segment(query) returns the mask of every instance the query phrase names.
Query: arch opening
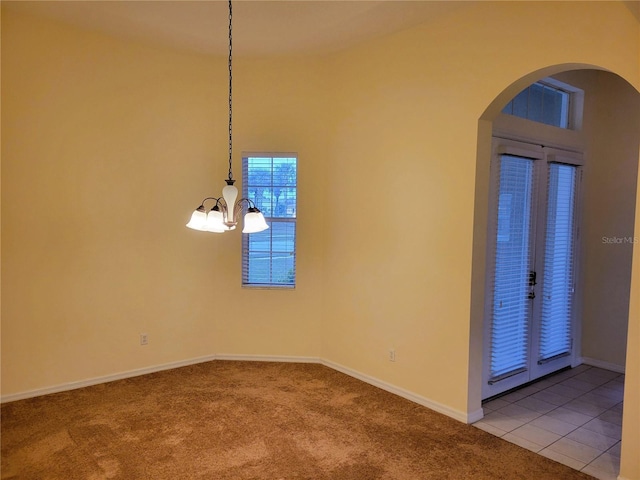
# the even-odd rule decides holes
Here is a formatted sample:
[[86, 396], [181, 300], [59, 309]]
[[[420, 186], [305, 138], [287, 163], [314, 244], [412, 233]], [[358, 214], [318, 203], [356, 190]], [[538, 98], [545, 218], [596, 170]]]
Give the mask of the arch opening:
[[[490, 266], [487, 233], [490, 220], [490, 168], [492, 140], [504, 106], [524, 88], [546, 77], [552, 77], [585, 90], [583, 123], [575, 132], [575, 141], [580, 144], [584, 154], [583, 186], [578, 259], [580, 263], [575, 301], [577, 326], [574, 347], [577, 351], [573, 367], [583, 363], [621, 372], [625, 372], [630, 350], [634, 359], [637, 355], [637, 339], [628, 336], [638, 319], [630, 315], [633, 248], [639, 249], [636, 213], [640, 143], [640, 93], [628, 82], [616, 74], [592, 65], [562, 64], [537, 70], [515, 81], [501, 92], [486, 108], [479, 120], [478, 126], [472, 279], [469, 390], [469, 412], [481, 412], [482, 398], [484, 337], [487, 270]], [[629, 388], [638, 389], [637, 380], [626, 378], [636, 384]]]

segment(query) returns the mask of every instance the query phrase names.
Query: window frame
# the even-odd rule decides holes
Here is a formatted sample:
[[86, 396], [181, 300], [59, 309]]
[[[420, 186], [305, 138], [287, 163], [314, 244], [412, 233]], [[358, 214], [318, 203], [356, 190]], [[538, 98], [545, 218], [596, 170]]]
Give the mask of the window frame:
[[[546, 77], [530, 84], [513, 97], [501, 110], [501, 114], [521, 119], [527, 121], [557, 129], [568, 131], [576, 131], [581, 130], [582, 126], [583, 107], [584, 99], [584, 91], [574, 86], [550, 77]], [[504, 111], [521, 93], [533, 86], [537, 85], [559, 91], [568, 95], [568, 104], [566, 107], [566, 126], [559, 126], [526, 117], [513, 113], [508, 113]], [[529, 112], [529, 106], [526, 111]]]
[[[250, 188], [248, 170], [248, 159], [253, 158], [271, 158], [271, 176], [269, 185], [264, 188], [284, 187], [295, 189], [294, 211], [293, 216], [287, 217], [269, 215], [270, 212], [262, 211], [266, 221], [270, 228], [263, 232], [242, 235], [241, 276], [242, 287], [254, 289], [283, 289], [288, 290], [297, 288], [297, 212], [298, 178], [298, 168], [299, 158], [297, 152], [242, 152], [242, 197], [255, 200], [249, 193]], [[266, 231], [270, 240], [268, 252], [261, 251], [269, 255], [269, 261], [273, 262], [274, 254], [290, 253], [293, 260], [292, 272], [293, 280], [289, 283], [274, 281], [272, 277], [266, 282], [253, 282], [249, 280], [250, 273], [250, 235], [263, 235]], [[295, 159], [294, 186], [274, 184], [274, 160], [279, 158]], [[293, 246], [291, 252], [283, 252], [273, 249], [273, 224], [285, 224], [293, 225]], [[273, 273], [273, 266], [269, 266], [270, 277]], [[261, 205], [256, 205], [259, 209]]]

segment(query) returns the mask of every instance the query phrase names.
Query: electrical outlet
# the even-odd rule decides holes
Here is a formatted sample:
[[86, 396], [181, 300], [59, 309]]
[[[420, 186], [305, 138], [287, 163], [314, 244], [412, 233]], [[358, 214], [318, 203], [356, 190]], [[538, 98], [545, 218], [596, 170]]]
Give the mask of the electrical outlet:
[[396, 361], [395, 349], [390, 349], [389, 352], [389, 361], [394, 362]]
[[140, 345], [147, 345], [148, 343], [148, 334], [144, 333], [141, 333], [140, 336]]

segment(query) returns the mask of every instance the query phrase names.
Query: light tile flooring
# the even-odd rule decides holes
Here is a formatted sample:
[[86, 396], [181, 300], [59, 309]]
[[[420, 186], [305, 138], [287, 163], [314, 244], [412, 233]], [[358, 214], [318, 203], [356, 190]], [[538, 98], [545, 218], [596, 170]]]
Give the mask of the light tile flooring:
[[488, 402], [483, 405], [485, 416], [475, 426], [499, 437], [602, 480], [615, 480], [619, 472], [621, 439], [624, 378], [623, 374], [588, 366], [582, 365], [557, 374]]

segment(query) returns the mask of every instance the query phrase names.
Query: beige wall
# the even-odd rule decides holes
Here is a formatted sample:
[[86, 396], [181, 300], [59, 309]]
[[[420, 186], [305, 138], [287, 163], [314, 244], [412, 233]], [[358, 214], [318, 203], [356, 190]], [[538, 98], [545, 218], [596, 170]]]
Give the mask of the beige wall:
[[[333, 169], [341, 174], [328, 185], [330, 196], [344, 198], [348, 204], [370, 206], [373, 215], [326, 232], [327, 272], [342, 271], [342, 275], [326, 287], [327, 307], [324, 356], [461, 411], [472, 412], [480, 397], [467, 401], [468, 368], [474, 382], [480, 375], [477, 342], [481, 341], [479, 302], [473, 302], [472, 343], [474, 358], [467, 357], [469, 338], [469, 312], [474, 194], [479, 117], [493, 118], [502, 106], [483, 112], [500, 95], [506, 101], [533, 80], [560, 71], [590, 64], [609, 68], [633, 79], [637, 71], [624, 54], [616, 59], [610, 40], [635, 45], [637, 22], [621, 4], [581, 4], [581, 9], [559, 2], [542, 9], [540, 3], [481, 3], [408, 31], [344, 52], [335, 59], [333, 68], [343, 73], [334, 80], [341, 110], [334, 134]], [[626, 24], [629, 31], [616, 30], [619, 39], [610, 38], [610, 22]], [[388, 348], [396, 348], [397, 362], [387, 361]], [[606, 19], [610, 14], [621, 17], [593, 25], [592, 17]], [[487, 190], [488, 169], [477, 188]], [[484, 279], [484, 271], [480, 267], [473, 278]], [[593, 34], [587, 38], [576, 33], [587, 29]], [[479, 221], [478, 238], [487, 232]], [[541, 24], [546, 25], [543, 37], [537, 30]], [[367, 178], [359, 180], [364, 170]], [[571, 18], [571, 29], [565, 24]]]
[[[340, 106], [333, 134], [332, 169], [336, 172], [328, 186], [329, 196], [371, 212], [326, 232], [326, 272], [340, 272], [325, 288], [327, 310], [324, 322], [323, 357], [398, 386], [453, 410], [473, 414], [480, 405], [484, 255], [489, 156], [484, 154], [492, 130], [484, 119], [492, 119], [509, 99], [534, 80], [559, 72], [594, 65], [614, 71], [638, 87], [637, 48], [637, 20], [621, 5], [609, 3], [566, 3], [481, 2], [471, 7], [437, 19], [420, 27], [343, 52], [330, 65], [342, 75], [336, 75], [333, 86]], [[628, 478], [639, 478], [637, 467], [625, 467]], [[638, 425], [638, 418], [628, 413], [624, 425]], [[396, 349], [396, 362], [388, 362], [388, 349]], [[634, 392], [638, 387], [631, 378], [626, 391]], [[637, 401], [636, 393], [628, 393], [627, 400]], [[616, 48], [617, 43], [631, 47]]]
[[582, 309], [582, 357], [624, 368], [625, 364], [629, 311], [629, 300], [633, 245], [636, 184], [638, 169], [638, 133], [640, 129], [640, 97], [634, 89], [620, 78], [605, 72], [592, 72], [592, 87], [585, 96], [585, 130], [588, 143], [585, 168], [582, 243], [583, 304]]
[[[219, 190], [226, 172], [226, 110], [224, 60], [148, 47], [5, 12], [2, 19], [2, 156], [2, 395], [218, 353], [317, 356], [397, 386], [465, 416], [480, 407], [481, 301], [486, 209], [482, 201], [488, 178], [480, 152], [490, 130], [478, 118], [492, 118], [506, 101], [534, 79], [564, 70], [592, 65], [613, 71], [639, 88], [638, 22], [620, 2], [589, 2], [478, 2], [413, 29], [323, 58], [237, 59], [234, 68], [236, 177], [240, 150], [296, 150], [300, 155], [298, 287], [293, 291], [252, 291], [240, 289], [240, 234], [213, 236], [187, 230], [182, 225], [201, 198]], [[636, 430], [640, 413], [632, 407], [624, 409], [623, 476], [640, 479], [640, 469], [630, 453], [640, 448]], [[628, 362], [638, 362], [640, 305], [630, 307]], [[625, 402], [640, 403], [640, 379], [628, 377]], [[151, 335], [148, 347], [137, 345], [141, 330]], [[632, 281], [637, 289], [640, 269], [636, 255]], [[396, 349], [396, 362], [388, 362], [388, 349]], [[226, 308], [211, 307], [222, 299]]]
[[[322, 162], [322, 122], [313, 128], [300, 118], [318, 109], [316, 66], [304, 61], [283, 61], [260, 64], [260, 74], [243, 74], [247, 67], [237, 62], [236, 94], [246, 101], [238, 104], [235, 126], [235, 175], [241, 177], [240, 151], [258, 149], [296, 151], [300, 154], [301, 219], [299, 230], [299, 287], [294, 291], [250, 291], [240, 288], [240, 232], [209, 236], [183, 227], [203, 197], [220, 192], [227, 174], [227, 134], [226, 61], [145, 46], [5, 12], [2, 27], [3, 104], [2, 275], [4, 282], [2, 312], [2, 390], [4, 395], [219, 353], [319, 356], [319, 327], [322, 286], [319, 237], [322, 230], [321, 216]], [[149, 346], [139, 346], [140, 332], [149, 334]]]

